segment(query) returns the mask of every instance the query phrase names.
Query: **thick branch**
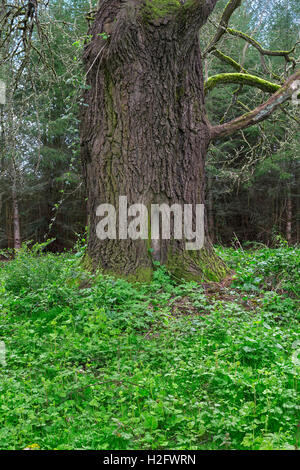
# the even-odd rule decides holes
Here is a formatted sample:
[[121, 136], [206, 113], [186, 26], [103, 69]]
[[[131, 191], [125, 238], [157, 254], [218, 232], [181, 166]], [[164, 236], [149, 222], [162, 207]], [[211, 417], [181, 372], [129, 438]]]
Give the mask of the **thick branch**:
[[266, 92], [273, 93], [280, 89], [281, 86], [270, 82], [253, 75], [242, 73], [223, 73], [210, 77], [205, 84], [205, 91], [206, 93], [214, 88], [220, 84], [237, 84], [253, 86], [262, 90]]
[[241, 6], [242, 0], [230, 0], [227, 5], [222, 15], [217, 31], [215, 35], [204, 52], [203, 56], [206, 57], [206, 55], [214, 49], [216, 44], [217, 44], [226, 31], [231, 17], [235, 10]]
[[213, 11], [216, 4], [217, 4], [218, 0], [188, 0], [186, 1], [182, 1], [179, 3], [183, 3], [178, 15], [179, 28], [188, 38], [194, 38], [194, 35], [198, 33], [199, 29], [204, 25], [209, 17]]
[[256, 124], [266, 119], [278, 108], [285, 102], [291, 99], [297, 92], [300, 88], [300, 70], [299, 70], [289, 78], [289, 79], [276, 93], [272, 95], [268, 101], [254, 109], [254, 110], [225, 124], [215, 126], [211, 128], [211, 139], [214, 140], [228, 136], [238, 131]]

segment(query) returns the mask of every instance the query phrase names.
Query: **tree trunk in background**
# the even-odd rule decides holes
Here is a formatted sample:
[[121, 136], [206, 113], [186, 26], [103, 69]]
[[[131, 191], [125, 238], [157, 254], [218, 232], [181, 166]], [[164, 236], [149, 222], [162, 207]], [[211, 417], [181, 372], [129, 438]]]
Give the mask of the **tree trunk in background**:
[[207, 206], [208, 221], [208, 225], [210, 237], [212, 242], [214, 243], [215, 241], [215, 230], [213, 206], [214, 206], [213, 201], [213, 193], [212, 191], [213, 179], [211, 175], [209, 175], [207, 185], [208, 194], [207, 199], [208, 208]]
[[[119, 208], [119, 196], [127, 196], [129, 205], [143, 203], [150, 210], [151, 204], [192, 204], [195, 210], [196, 204], [204, 204], [205, 159], [210, 139], [209, 124], [205, 115], [202, 62], [197, 33], [187, 40], [181, 36], [175, 23], [162, 19], [143, 23], [129, 10], [122, 13], [126, 20], [114, 22], [117, 10], [114, 6], [117, 2], [104, 2], [97, 15], [91, 31], [92, 39], [85, 52], [85, 61], [90, 90], [86, 93], [81, 122], [82, 152], [88, 193], [90, 226], [88, 253], [92, 263], [103, 271], [139, 280], [150, 280], [153, 269], [153, 261], [158, 261], [166, 266], [177, 278], [220, 280], [226, 273], [226, 267], [214, 252], [206, 229], [206, 239], [204, 248], [197, 251], [185, 251], [185, 241], [170, 240], [108, 240], [102, 241], [97, 238], [96, 229], [99, 219], [96, 215], [96, 209], [100, 204], [109, 203]], [[103, 40], [103, 33], [110, 35], [107, 40]]]
[[14, 250], [18, 251], [21, 247], [21, 240], [20, 223], [19, 210], [19, 206], [17, 197], [16, 186], [14, 182], [13, 187], [12, 195], [13, 205], [13, 224], [14, 244]]
[[292, 204], [291, 191], [289, 187], [289, 189], [287, 199], [287, 205], [286, 214], [287, 218], [286, 231], [286, 238], [289, 245], [292, 243]]

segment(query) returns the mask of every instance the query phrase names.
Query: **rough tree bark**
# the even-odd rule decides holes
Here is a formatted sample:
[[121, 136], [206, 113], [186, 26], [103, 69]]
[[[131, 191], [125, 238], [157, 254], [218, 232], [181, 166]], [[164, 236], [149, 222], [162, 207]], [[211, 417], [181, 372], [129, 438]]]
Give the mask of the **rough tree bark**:
[[[95, 233], [98, 220], [95, 209], [102, 203], [111, 203], [118, 209], [118, 196], [127, 196], [129, 205], [143, 202], [149, 209], [151, 204], [204, 204], [205, 158], [210, 141], [229, 134], [229, 124], [212, 128], [206, 116], [202, 62], [198, 33], [213, 10], [217, 0], [190, 0], [186, 3], [175, 0], [101, 0], [90, 33], [91, 39], [85, 50], [84, 58], [89, 88], [85, 95], [81, 119], [81, 145], [88, 193], [90, 226], [88, 253], [92, 263], [104, 271], [139, 280], [150, 280], [153, 268], [153, 260], [160, 261], [178, 278], [219, 280], [226, 275], [227, 269], [223, 262], [215, 255], [206, 228], [206, 240], [204, 248], [198, 251], [188, 251], [184, 249], [185, 241], [119, 240], [100, 241]], [[233, 123], [231, 132], [251, 124], [245, 117], [242, 123]], [[229, 2], [236, 8], [241, 4], [239, 0]]]

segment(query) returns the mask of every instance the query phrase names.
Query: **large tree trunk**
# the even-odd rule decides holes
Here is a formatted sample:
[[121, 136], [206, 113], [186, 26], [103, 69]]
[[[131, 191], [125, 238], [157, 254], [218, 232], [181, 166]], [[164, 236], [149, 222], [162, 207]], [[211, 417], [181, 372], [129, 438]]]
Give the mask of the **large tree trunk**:
[[[213, 251], [207, 231], [204, 248], [197, 251], [185, 251], [185, 241], [169, 240], [141, 240], [99, 240], [95, 232], [99, 219], [96, 215], [97, 206], [104, 203], [112, 204], [118, 209], [119, 196], [128, 196], [128, 205], [143, 203], [150, 211], [150, 205], [166, 203], [171, 206], [175, 203], [194, 205], [204, 203], [205, 159], [210, 139], [209, 125], [205, 113], [201, 54], [196, 31], [189, 37], [179, 30], [178, 23], [164, 18], [149, 19], [144, 11], [136, 15], [135, 2], [130, 2], [123, 8], [121, 19], [114, 21], [118, 11], [118, 2], [103, 1], [91, 30], [92, 39], [85, 52], [85, 60], [90, 88], [85, 97], [81, 120], [82, 152], [85, 169], [89, 206], [90, 230], [88, 253], [93, 264], [106, 272], [142, 280], [150, 279], [153, 268], [153, 261], [160, 261], [178, 278], [218, 280], [226, 274], [226, 267]], [[109, 35], [108, 39], [103, 39], [103, 33]]]

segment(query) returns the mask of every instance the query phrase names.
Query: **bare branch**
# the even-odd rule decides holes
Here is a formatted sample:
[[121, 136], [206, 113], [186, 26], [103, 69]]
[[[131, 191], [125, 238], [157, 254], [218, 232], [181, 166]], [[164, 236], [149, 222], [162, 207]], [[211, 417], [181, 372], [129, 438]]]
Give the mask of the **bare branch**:
[[2, 5], [0, 13], [0, 65], [1, 65], [7, 62], [12, 58], [18, 56], [20, 65], [19, 68], [20, 76], [26, 64], [32, 47], [32, 39], [34, 28], [36, 27], [40, 37], [42, 33], [39, 20], [38, 10], [42, 10], [46, 8], [49, 0], [29, 0], [15, 0], [14, 4], [2, 2]]

